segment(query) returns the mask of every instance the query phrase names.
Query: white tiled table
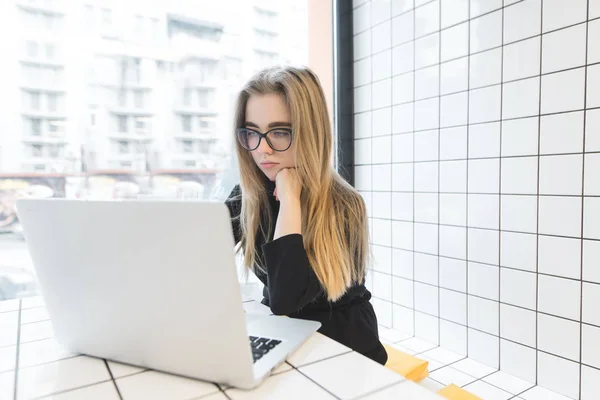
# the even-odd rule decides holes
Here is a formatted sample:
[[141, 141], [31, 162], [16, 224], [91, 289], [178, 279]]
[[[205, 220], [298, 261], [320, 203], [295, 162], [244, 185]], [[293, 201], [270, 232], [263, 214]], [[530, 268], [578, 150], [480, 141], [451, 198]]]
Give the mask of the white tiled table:
[[[103, 400], [122, 399], [166, 399], [170, 400], [185, 399], [312, 399], [397, 399], [438, 400], [442, 398], [431, 391], [410, 381], [317, 332], [282, 365], [257, 390], [243, 391], [206, 382], [176, 376], [67, 352], [54, 340], [50, 322], [40, 297], [0, 302], [0, 399], [31, 399], [35, 398]], [[244, 306], [248, 313], [270, 313], [268, 308], [252, 300], [246, 300]]]

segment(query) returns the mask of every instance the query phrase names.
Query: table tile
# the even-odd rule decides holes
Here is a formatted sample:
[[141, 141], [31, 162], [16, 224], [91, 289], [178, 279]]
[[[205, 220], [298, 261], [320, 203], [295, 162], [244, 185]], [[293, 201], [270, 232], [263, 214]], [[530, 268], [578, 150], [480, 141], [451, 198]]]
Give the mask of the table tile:
[[361, 400], [396, 400], [400, 399], [437, 400], [443, 400], [443, 398], [430, 390], [411, 381], [405, 381], [361, 398]]
[[93, 385], [57, 394], [41, 398], [44, 400], [79, 400], [83, 399], [88, 400], [118, 400], [120, 399], [112, 381]]
[[21, 343], [19, 353], [19, 364], [20, 368], [23, 368], [35, 365], [59, 360], [74, 357], [76, 354], [69, 352], [53, 338], [46, 339], [22, 344]]
[[483, 399], [488, 400], [507, 400], [513, 397], [512, 393], [507, 392], [485, 382], [481, 381], [477, 381], [465, 386], [464, 389], [473, 394]]
[[297, 367], [345, 353], [352, 351], [351, 349], [317, 332], [310, 337], [306, 342], [287, 358], [287, 361], [293, 366]]
[[402, 346], [412, 350], [417, 353], [421, 353], [432, 349], [438, 347], [437, 345], [426, 341], [416, 337], [415, 337], [402, 341], [398, 343]]
[[519, 395], [519, 397], [525, 400], [573, 400], [570, 398], [562, 395], [539, 386], [536, 386]]
[[356, 352], [352, 352], [299, 368], [301, 372], [310, 378], [315, 382], [336, 396], [345, 399], [354, 398], [403, 380], [402, 376], [388, 369]]
[[12, 345], [16, 345], [17, 341], [18, 323], [18, 311], [8, 312], [0, 313], [0, 347]]
[[0, 372], [10, 371], [15, 369], [16, 361], [16, 345], [11, 346], [3, 347], [0, 348]]
[[289, 363], [285, 362], [281, 364], [272, 371], [272, 374], [277, 374], [291, 370], [293, 368]]
[[[199, 398], [203, 400], [228, 400], [227, 396], [222, 392], [218, 392], [213, 394], [204, 397]], [[199, 400], [200, 399], [195, 399], [195, 400]]]
[[421, 386], [433, 392], [437, 392], [445, 387], [446, 386], [430, 378], [426, 378], [420, 382], [419, 383]]
[[0, 399], [12, 399], [14, 392], [14, 381], [15, 375], [14, 377], [15, 371], [8, 371], [0, 373]]
[[445, 367], [431, 373], [430, 376], [433, 379], [445, 385], [454, 384], [461, 387], [473, 382], [478, 379], [473, 377], [455, 369], [450, 366]]
[[40, 296], [36, 296], [32, 297], [22, 298], [21, 308], [22, 310], [40, 307], [44, 307], [45, 305], [43, 298]]
[[[268, 377], [259, 387], [251, 391], [232, 389], [227, 390], [226, 393], [232, 400], [277, 400], [281, 399], [292, 400], [303, 400], [307, 399], [314, 400], [327, 400], [334, 399], [333, 396], [296, 370], [292, 370], [287, 372]], [[313, 365], [321, 364], [319, 363]]]
[[478, 379], [491, 374], [497, 371], [497, 369], [473, 360], [468, 358], [455, 362], [452, 366], [453, 368], [465, 373]]
[[526, 390], [536, 385], [535, 384], [506, 373], [502, 371], [497, 372], [484, 378], [483, 380], [507, 391], [515, 395], [521, 393]]
[[414, 335], [394, 329], [388, 328], [382, 326], [378, 326], [378, 330], [380, 339], [386, 340], [390, 343], [396, 343], [400, 341], [412, 338]]
[[426, 356], [438, 361], [445, 365], [447, 365], [462, 359], [466, 357], [464, 356], [445, 349], [441, 347], [436, 348], [422, 353], [420, 355]]
[[108, 365], [114, 379], [122, 378], [123, 377], [141, 372], [146, 369], [122, 363], [112, 361], [108, 361]]
[[194, 398], [218, 392], [219, 390], [215, 384], [183, 377], [168, 374], [156, 371], [147, 371], [145, 372], [121, 378], [116, 380], [119, 390], [124, 400], [133, 400], [137, 399], [146, 400], [162, 399], [179, 400]]
[[103, 360], [98, 359], [85, 356], [80, 356], [58, 361], [21, 369], [19, 371], [17, 396], [19, 400], [50, 395], [54, 393], [60, 392], [110, 380], [110, 376]]
[[14, 311], [18, 311], [19, 309], [19, 301], [18, 299], [14, 299], [12, 300], [6, 300], [0, 301], [0, 313]]
[[23, 325], [21, 326], [20, 337], [20, 344], [54, 337], [54, 333], [52, 324], [50, 320], [45, 320], [47, 321], [42, 321]]
[[42, 321], [51, 319], [50, 318], [45, 307], [39, 307], [21, 311], [21, 324], [25, 324], [29, 323]]

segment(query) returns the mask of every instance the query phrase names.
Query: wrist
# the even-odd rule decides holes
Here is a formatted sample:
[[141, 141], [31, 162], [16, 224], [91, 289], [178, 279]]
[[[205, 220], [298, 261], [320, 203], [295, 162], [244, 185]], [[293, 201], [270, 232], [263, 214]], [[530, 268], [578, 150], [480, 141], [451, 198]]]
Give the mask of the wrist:
[[300, 199], [295, 197], [285, 197], [287, 198], [280, 199], [280, 201], [281, 207], [290, 208], [300, 208]]

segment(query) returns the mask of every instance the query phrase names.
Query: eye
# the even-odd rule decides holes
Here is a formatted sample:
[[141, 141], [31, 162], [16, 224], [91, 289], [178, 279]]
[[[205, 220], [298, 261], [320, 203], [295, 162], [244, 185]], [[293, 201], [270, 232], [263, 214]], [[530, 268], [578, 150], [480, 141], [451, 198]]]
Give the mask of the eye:
[[272, 134], [276, 137], [287, 137], [289, 134], [289, 132], [284, 130], [277, 130], [272, 132]]

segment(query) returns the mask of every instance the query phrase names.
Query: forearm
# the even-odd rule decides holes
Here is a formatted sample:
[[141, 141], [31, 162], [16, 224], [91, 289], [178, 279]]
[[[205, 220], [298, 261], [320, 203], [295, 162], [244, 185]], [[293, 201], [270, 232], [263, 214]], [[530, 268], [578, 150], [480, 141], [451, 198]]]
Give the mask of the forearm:
[[283, 236], [294, 234], [302, 234], [301, 227], [301, 208], [299, 200], [287, 200], [281, 202], [273, 239], [275, 240]]

